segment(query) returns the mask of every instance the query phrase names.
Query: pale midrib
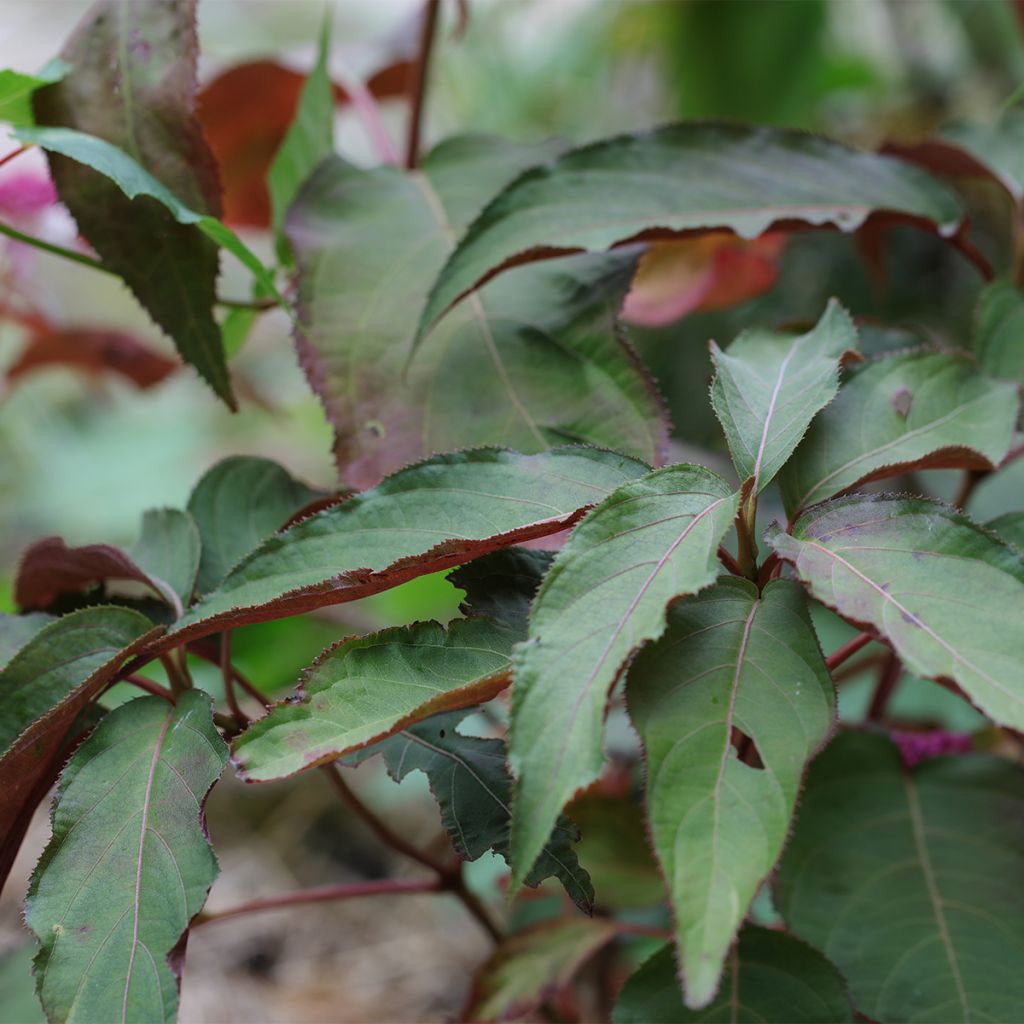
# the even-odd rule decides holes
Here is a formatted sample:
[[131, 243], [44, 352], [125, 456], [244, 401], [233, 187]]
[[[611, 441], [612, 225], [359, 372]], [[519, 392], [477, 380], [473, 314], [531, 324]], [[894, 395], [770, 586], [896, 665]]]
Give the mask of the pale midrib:
[[[515, 409], [542, 449], [549, 447], [548, 442], [520, 398], [508, 375], [507, 369], [499, 354], [489, 322], [478, 293], [474, 291], [468, 298], [469, 304], [478, 323], [478, 326], [498, 375]], [[413, 171], [411, 176], [420, 189], [439, 227], [449, 244], [449, 251], [454, 251], [457, 246], [457, 240], [443, 206], [432, 185], [423, 173]]]
[[[898, 600], [882, 587], [876, 583], [836, 552], [814, 541], [799, 541], [818, 550], [841, 564], [870, 587], [916, 625], [952, 656], [955, 664], [960, 663], [981, 677], [993, 687], [1012, 701], [1019, 703], [1021, 698], [967, 658]], [[880, 622], [879, 628], [885, 628]]]
[[[719, 769], [711, 795], [714, 809], [712, 831], [711, 866], [712, 876], [718, 873], [717, 861], [721, 827], [721, 801], [720, 796], [727, 769], [731, 744], [731, 733], [737, 697], [751, 631], [755, 616], [761, 603], [759, 599], [753, 603], [745, 622], [738, 649], [735, 668], [729, 694], [729, 701], [724, 722], [725, 735]], [[711, 916], [711, 904], [714, 890], [713, 877], [708, 884], [703, 919], [706, 923]]]
[[127, 970], [122, 1005], [122, 1024], [127, 1023], [128, 1001], [134, 964], [139, 943], [143, 865], [149, 814], [152, 801], [152, 793], [157, 767], [159, 763], [164, 741], [175, 712], [173, 707], [166, 716], [156, 740], [146, 785], [142, 809], [138, 856], [137, 855], [135, 890], [133, 912], [133, 933], [131, 950]]
[[903, 780], [906, 792], [915, 847], [922, 869], [922, 873], [940, 936], [955, 984], [965, 1024], [970, 1024], [972, 1017], [959, 966], [935, 877], [925, 839], [925, 830], [918, 796], [913, 783], [904, 776]]
[[769, 433], [778, 399], [789, 363], [800, 348], [799, 340], [793, 344], [780, 366], [766, 415], [753, 472], [753, 485], [752, 492], [757, 495], [759, 488], [761, 469]]

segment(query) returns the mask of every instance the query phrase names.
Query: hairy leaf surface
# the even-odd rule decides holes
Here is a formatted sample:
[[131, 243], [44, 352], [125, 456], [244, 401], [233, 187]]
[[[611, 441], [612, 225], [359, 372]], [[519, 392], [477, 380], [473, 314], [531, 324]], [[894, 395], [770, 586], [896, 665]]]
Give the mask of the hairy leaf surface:
[[775, 888], [776, 903], [793, 932], [820, 948], [843, 972], [858, 1010], [879, 1022], [1017, 1021], [1024, 1001], [1024, 977], [1017, 967], [1024, 956], [1024, 905], [1019, 884], [1024, 868], [1024, 778], [1019, 767], [1002, 760], [975, 755], [927, 760], [910, 770], [902, 764], [898, 748], [882, 735], [854, 734], [839, 737], [813, 765], [793, 835], [785, 854]]
[[[504, 741], [463, 735], [456, 728], [466, 716], [465, 709], [433, 716], [355, 755], [359, 762], [381, 751], [391, 776], [398, 782], [417, 769], [427, 775], [431, 790], [439, 805], [443, 822], [459, 855], [473, 861], [490, 849], [509, 860], [511, 778], [507, 767]], [[593, 909], [594, 891], [588, 874], [579, 864], [574, 846], [580, 835], [571, 821], [561, 816], [524, 884], [535, 886], [548, 877], [557, 877], [572, 900], [588, 914]]]
[[1012, 512], [999, 517], [987, 524], [988, 528], [1013, 545], [1024, 555], [1024, 512]]
[[457, 620], [447, 629], [435, 622], [424, 622], [345, 640], [324, 652], [305, 673], [300, 684], [301, 701], [290, 697], [253, 725], [234, 742], [234, 762], [245, 781], [263, 781], [280, 778], [350, 753], [438, 712], [471, 706], [489, 699], [510, 683], [512, 644], [521, 636], [515, 631], [483, 618]]
[[796, 337], [755, 329], [745, 331], [723, 352], [712, 341], [711, 352], [717, 371], [711, 389], [711, 402], [724, 430], [734, 464], [742, 481], [750, 482], [752, 493], [757, 495], [771, 481], [796, 448], [815, 415], [832, 400], [838, 389], [839, 364], [844, 354], [857, 348], [857, 333], [849, 314], [833, 299], [813, 330]]
[[749, 925], [742, 930], [737, 947], [731, 952], [718, 998], [699, 1012], [683, 1006], [676, 977], [672, 947], [666, 946], [650, 957], [624, 985], [612, 1015], [615, 1024], [699, 1024], [728, 1021], [732, 1024], [840, 1024], [854, 1020], [844, 982], [837, 969], [817, 951], [784, 933]]
[[13, 656], [44, 627], [55, 619], [51, 615], [41, 612], [33, 612], [19, 615], [0, 613], [0, 671], [4, 668]]
[[797, 520], [790, 535], [775, 527], [768, 539], [780, 556], [792, 562], [811, 594], [850, 621], [873, 630], [890, 643], [909, 671], [925, 678], [950, 680], [959, 685], [979, 708], [1000, 724], [1024, 728], [1024, 682], [1020, 669], [1020, 653], [1024, 639], [1024, 555], [950, 507], [926, 499], [853, 495], [811, 509]]
[[183, 608], [190, 603], [195, 586], [200, 560], [200, 537], [196, 524], [189, 513], [177, 509], [166, 508], [147, 510], [143, 515], [140, 536], [129, 552], [133, 560], [164, 592], [168, 589], [177, 597]]
[[789, 514], [867, 481], [895, 475], [913, 468], [955, 467], [989, 469], [999, 463], [1009, 449], [1019, 412], [1018, 389], [1012, 383], [996, 381], [980, 372], [970, 358], [959, 353], [925, 352], [897, 353], [870, 363], [844, 383], [836, 400], [815, 419], [801, 445], [782, 472], [779, 482]]
[[447, 140], [431, 152], [414, 173], [391, 167], [360, 169], [334, 157], [321, 164], [290, 210], [286, 231], [297, 256], [300, 319], [296, 340], [304, 367], [336, 430], [335, 455], [345, 481], [364, 488], [410, 460], [463, 446], [500, 444], [531, 453], [571, 440], [601, 445], [656, 462], [665, 441], [664, 417], [654, 389], [630, 348], [619, 338], [615, 319], [636, 265], [636, 253], [616, 253], [517, 271], [465, 304], [407, 364], [417, 316], [430, 286], [468, 221], [494, 192], [519, 171], [552, 153], [552, 146], [521, 146], [480, 135]]
[[975, 313], [973, 347], [981, 366], [994, 377], [1024, 383], [1024, 296], [1011, 282], [997, 281], [989, 285], [980, 295]]
[[299, 511], [321, 495], [295, 479], [281, 466], [272, 460], [250, 456], [233, 456], [219, 462], [208, 470], [196, 485], [189, 499], [188, 509], [197, 525], [202, 542], [197, 587], [200, 594], [208, 593], [222, 580], [230, 568], [265, 539], [284, 526]]
[[603, 251], [622, 243], [726, 228], [745, 238], [754, 238], [775, 224], [831, 225], [846, 231], [856, 230], [873, 212], [931, 223], [942, 233], [953, 232], [961, 216], [960, 205], [951, 192], [917, 167], [794, 130], [693, 121], [587, 145], [523, 174], [497, 196], [470, 226], [433, 288], [421, 319], [420, 336], [461, 297], [510, 265], [580, 251]]
[[575, 793], [598, 778], [603, 764], [603, 723], [609, 692], [635, 648], [663, 632], [667, 605], [673, 598], [700, 590], [716, 579], [717, 547], [736, 514], [737, 497], [720, 477], [700, 466], [680, 465], [656, 471], [615, 491], [580, 524], [556, 560], [538, 594], [530, 619], [529, 642], [516, 648], [510, 750], [512, 768], [517, 780], [512, 844], [514, 881], [518, 885], [533, 864], [558, 814]]
[[[60, 56], [71, 68], [61, 81], [38, 92], [33, 99], [37, 122], [44, 126], [68, 128], [94, 136], [121, 149], [189, 207], [215, 217], [220, 211], [220, 190], [216, 167], [195, 115], [196, 61], [195, 0], [100, 0], [85, 17]], [[234, 404], [217, 325], [213, 317], [218, 261], [217, 247], [195, 227], [177, 223], [169, 212], [150, 198], [130, 199], [104, 175], [69, 158], [50, 152], [51, 171], [59, 193], [86, 238], [107, 265], [118, 273], [157, 323], [173, 339], [184, 360], [192, 364], [222, 399]]]
[[409, 578], [458, 564], [500, 547], [562, 530], [625, 481], [643, 474], [644, 467], [634, 460], [592, 448], [564, 448], [529, 456], [494, 448], [442, 455], [397, 472], [376, 487], [302, 521], [267, 540], [231, 570], [218, 588], [195, 606], [175, 628], [173, 643], [247, 623], [356, 599], [396, 585]]
[[615, 926], [606, 920], [574, 918], [547, 922], [519, 932], [505, 939], [477, 973], [464, 1020], [495, 1022], [524, 1017], [566, 987], [587, 961], [615, 937]]
[[[708, 1005], [713, 999], [734, 938], [759, 887], [782, 851], [806, 764], [827, 737], [836, 714], [833, 689], [799, 584], [783, 580], [771, 581], [759, 596], [753, 583], [729, 576], [701, 593], [672, 605], [663, 637], [639, 653], [628, 672], [627, 698], [630, 716], [644, 744], [647, 767], [647, 812], [653, 843], [669, 886], [686, 1003], [693, 1009]], [[754, 765], [740, 759], [733, 741], [738, 732], [758, 757]]]
[[527, 634], [529, 612], [534, 598], [543, 578], [550, 568], [553, 557], [552, 552], [506, 547], [457, 568], [446, 577], [452, 585], [465, 591], [467, 597], [460, 607], [465, 614], [486, 616], [513, 629], [523, 638]]
[[205, 694], [193, 690], [180, 695], [176, 707], [157, 697], [140, 697], [112, 711], [74, 756], [62, 775], [53, 811], [53, 836], [35, 871], [26, 904], [26, 921], [42, 945], [34, 965], [39, 995], [51, 1021], [175, 1021], [178, 979], [168, 960], [192, 917], [201, 909], [218, 868], [205, 832], [202, 803], [225, 765], [228, 753], [212, 722], [212, 703]]

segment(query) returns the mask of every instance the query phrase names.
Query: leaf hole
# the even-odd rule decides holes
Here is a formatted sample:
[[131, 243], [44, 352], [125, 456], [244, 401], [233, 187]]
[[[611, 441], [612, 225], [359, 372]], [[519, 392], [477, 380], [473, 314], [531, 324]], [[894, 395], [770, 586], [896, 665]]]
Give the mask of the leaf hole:
[[752, 737], [734, 725], [730, 733], [730, 742], [736, 753], [737, 758], [746, 766], [759, 770], [764, 770], [765, 765], [761, 757], [756, 744]]

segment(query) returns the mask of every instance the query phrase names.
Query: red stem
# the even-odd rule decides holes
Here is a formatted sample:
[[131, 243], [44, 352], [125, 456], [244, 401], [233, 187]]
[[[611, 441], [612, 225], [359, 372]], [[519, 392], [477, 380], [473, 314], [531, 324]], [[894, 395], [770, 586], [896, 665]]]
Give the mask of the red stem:
[[720, 561], [725, 568], [732, 574], [741, 577], [743, 573], [738, 562], [724, 546], [725, 545], [719, 545], [717, 554]]
[[894, 653], [890, 653], [884, 664], [866, 716], [868, 721], [876, 722], [881, 720], [884, 716], [889, 702], [902, 675], [902, 665], [899, 659]]
[[419, 156], [421, 129], [430, 59], [434, 39], [440, 0], [427, 0], [424, 9], [417, 59], [413, 69], [410, 90], [410, 117], [405, 158], [406, 169], [414, 169], [417, 165]]
[[241, 708], [238, 702], [234, 687], [235, 677], [231, 661], [231, 631], [227, 630], [221, 635], [220, 654], [220, 664], [226, 701], [233, 717], [240, 727], [244, 730], [250, 723], [250, 719]]
[[863, 632], [839, 647], [826, 659], [826, 665], [830, 672], [834, 670], [874, 639], [871, 633]]
[[377, 895], [391, 895], [440, 891], [442, 885], [438, 878], [411, 880], [399, 880], [391, 879], [318, 887], [257, 899], [225, 910], [200, 914], [192, 923], [192, 928], [246, 914], [305, 904], [349, 899]]
[[135, 686], [151, 694], [162, 698], [172, 703], [174, 702], [174, 697], [171, 691], [155, 682], [146, 678], [134, 674], [130, 674], [124, 677], [123, 681]]

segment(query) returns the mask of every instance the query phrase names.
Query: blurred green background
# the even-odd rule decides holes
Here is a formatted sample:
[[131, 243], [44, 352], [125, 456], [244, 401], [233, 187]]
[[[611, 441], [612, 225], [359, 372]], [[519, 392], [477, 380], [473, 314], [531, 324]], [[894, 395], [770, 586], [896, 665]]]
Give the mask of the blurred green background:
[[[807, 127], [864, 146], [921, 138], [952, 119], [992, 121], [1024, 81], [1024, 44], [1015, 4], [1001, 0], [470, 0], [464, 29], [455, 2], [444, 3], [425, 123], [428, 145], [454, 132], [479, 131], [532, 140], [558, 135], [579, 142], [686, 117], [720, 117]], [[130, 543], [144, 508], [183, 505], [201, 472], [229, 453], [270, 456], [319, 488], [335, 486], [329, 425], [298, 367], [282, 315], [262, 316], [232, 363], [243, 407], [230, 415], [188, 369], [143, 392], [121, 378], [53, 368], [0, 385], [0, 610], [11, 610], [10, 581], [20, 550], [43, 534], [58, 533], [70, 542]], [[183, 1021], [440, 1020], [458, 1011], [467, 972], [479, 959], [481, 946], [454, 906], [429, 898], [317, 909], [304, 916], [255, 917], [245, 930], [219, 925], [193, 939]], [[913, 337], [964, 342], [980, 278], [960, 257], [909, 228], [891, 232], [887, 282], [873, 279], [850, 237], [807, 234], [787, 242], [773, 289], [728, 309], [693, 313], [672, 324], [633, 329], [630, 335], [655, 374], [674, 419], [676, 452], [717, 466], [723, 454], [707, 399], [709, 337], [724, 345], [747, 324], [771, 326], [816, 318], [828, 295]], [[214, 902], [336, 877], [363, 877], [393, 869], [315, 782], [257, 791], [221, 785], [211, 805], [211, 825], [225, 869]], [[268, 691], [286, 688], [324, 645], [347, 633], [456, 612], [459, 594], [435, 577], [330, 613], [239, 631], [234, 644], [240, 667]], [[0, 282], [56, 322], [123, 329], [172, 356], [173, 350], [116, 280], [6, 242], [0, 245]], [[202, 82], [241, 62], [270, 58], [297, 70], [309, 69], [324, 4], [305, 0], [201, 0]], [[340, 0], [333, 7], [335, 79], [366, 78], [408, 49], [415, 36], [416, 0]], [[0, 31], [0, 65], [31, 71], [55, 54], [88, 5], [84, 0], [4, 0]], [[359, 784], [414, 831], [433, 836], [437, 822], [416, 778], [398, 790], [370, 772]], [[976, 725], [970, 712], [918, 684], [906, 688], [897, 708], [965, 729]], [[16, 904], [46, 828], [40, 821], [0, 909], [0, 952], [19, 942]], [[45, 176], [42, 156], [30, 154], [0, 169], [0, 218], [30, 217], [18, 208], [18, 176]], [[1021, 501], [1024, 460], [1016, 473], [981, 487], [973, 508], [983, 519]], [[359, 164], [372, 162], [372, 149], [356, 116], [340, 109], [337, 136], [342, 154]], [[30, 214], [31, 230], [68, 245], [75, 230], [60, 207]], [[18, 325], [0, 321], [0, 372], [17, 359], [27, 340]], [[0, 964], [0, 1022], [26, 1020], [5, 981], [22, 961]], [[398, 99], [383, 102], [384, 121], [400, 144], [406, 105]], [[248, 278], [239, 268], [225, 265], [221, 293], [244, 297]], [[819, 622], [826, 650], [844, 640], [846, 628], [823, 616]], [[848, 715], [861, 715], [866, 695], [853, 685], [843, 699]], [[247, 242], [269, 254], [266, 235], [249, 231]], [[940, 473], [927, 481], [940, 494], [952, 486]], [[201, 681], [216, 691], [213, 672]]]

